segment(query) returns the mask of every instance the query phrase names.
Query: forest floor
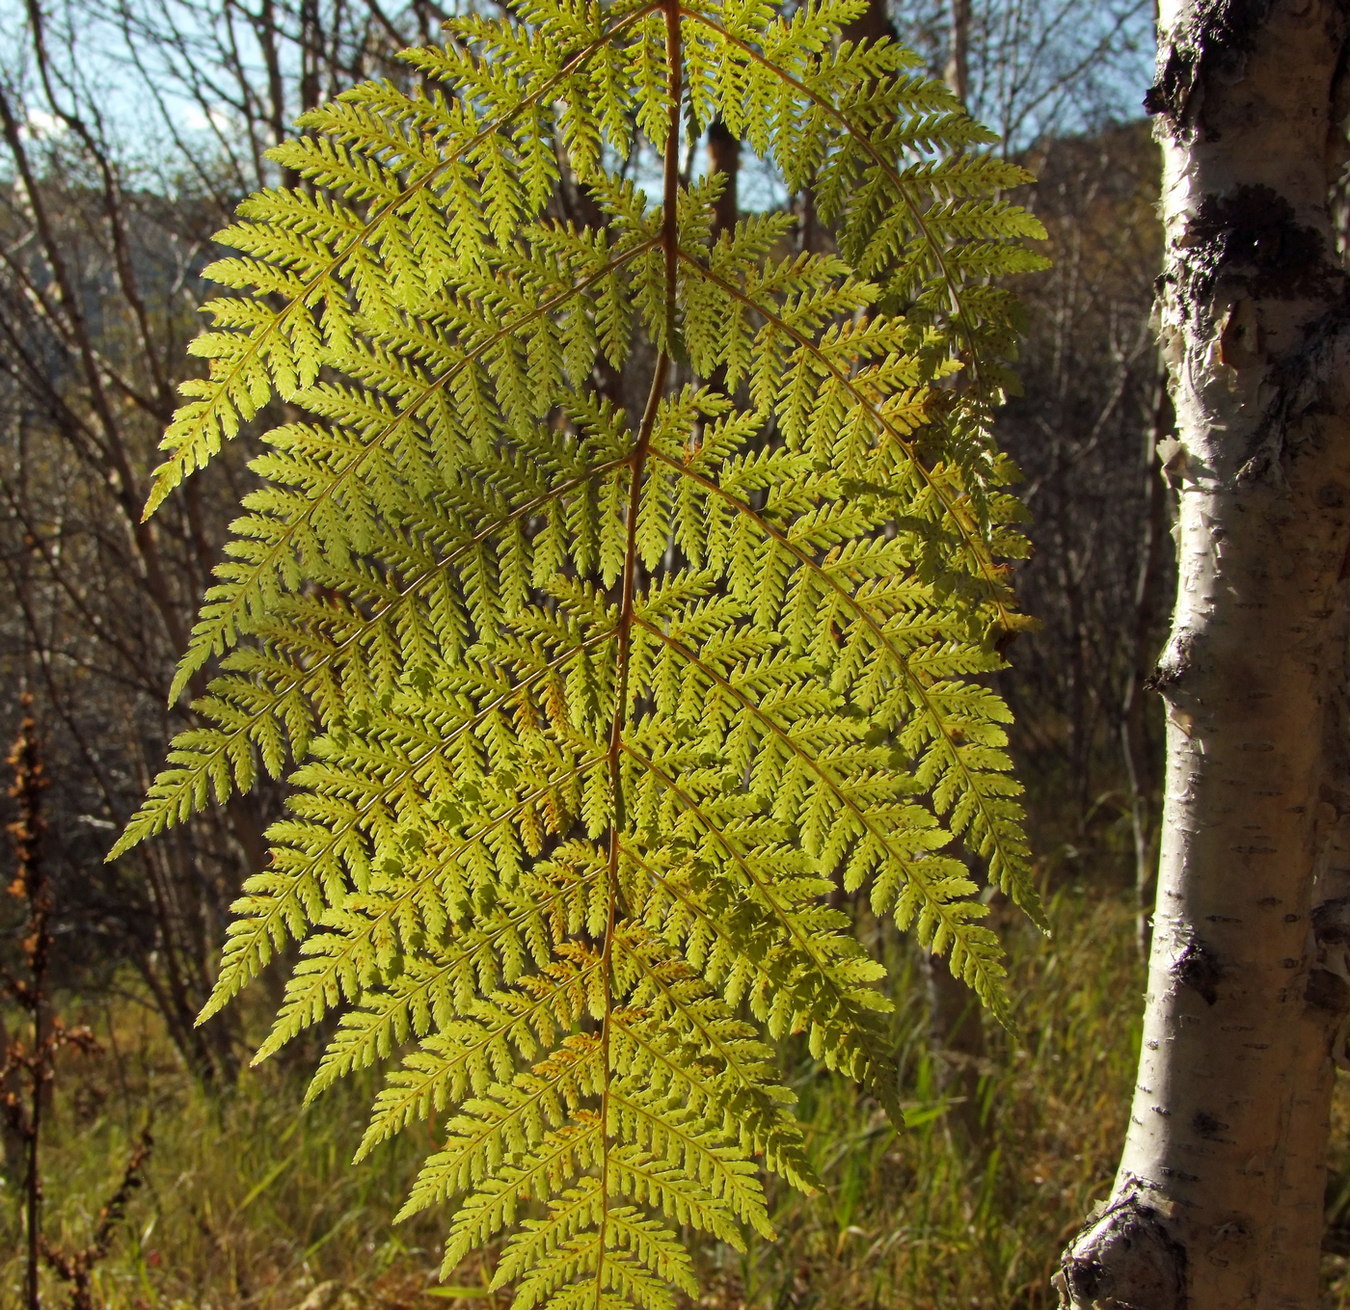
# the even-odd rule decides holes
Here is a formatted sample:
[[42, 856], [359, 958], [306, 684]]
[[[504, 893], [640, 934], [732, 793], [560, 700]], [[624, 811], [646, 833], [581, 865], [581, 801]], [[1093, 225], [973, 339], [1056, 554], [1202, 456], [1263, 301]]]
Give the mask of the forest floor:
[[[752, 1241], [746, 1254], [710, 1244], [701, 1253], [706, 1308], [1038, 1310], [1055, 1304], [1048, 1283], [1057, 1253], [1094, 1200], [1106, 1194], [1127, 1111], [1143, 983], [1128, 899], [1119, 893], [1086, 895], [1080, 887], [1051, 897], [1052, 938], [1011, 920], [1005, 930], [1020, 1035], [994, 1034], [981, 1065], [977, 1106], [945, 1105], [927, 1033], [925, 989], [913, 959], [894, 945], [896, 991], [909, 1037], [898, 1053], [910, 1123], [898, 1135], [864, 1098], [802, 1057], [794, 1066], [799, 1105], [826, 1188], [808, 1199], [771, 1183], [779, 1242]], [[389, 1223], [432, 1139], [429, 1128], [407, 1134], [357, 1167], [349, 1164], [378, 1080], [355, 1078], [303, 1111], [304, 1061], [250, 1070], [227, 1097], [203, 1095], [178, 1065], [150, 1010], [124, 1000], [86, 1004], [62, 998], [66, 1019], [90, 1023], [105, 1044], [103, 1056], [66, 1058], [58, 1072], [44, 1151], [47, 1234], [70, 1249], [87, 1242], [138, 1133], [149, 1123], [154, 1151], [92, 1280], [93, 1303], [108, 1310], [506, 1310], [510, 1296], [489, 1291], [490, 1263], [459, 1269], [448, 1284], [437, 1283], [440, 1237], [435, 1216]], [[1350, 1093], [1338, 1100], [1326, 1265], [1330, 1307], [1350, 1302]], [[0, 1305], [22, 1306], [22, 1235], [17, 1178], [0, 1178]], [[44, 1307], [69, 1305], [70, 1291], [48, 1274]]]

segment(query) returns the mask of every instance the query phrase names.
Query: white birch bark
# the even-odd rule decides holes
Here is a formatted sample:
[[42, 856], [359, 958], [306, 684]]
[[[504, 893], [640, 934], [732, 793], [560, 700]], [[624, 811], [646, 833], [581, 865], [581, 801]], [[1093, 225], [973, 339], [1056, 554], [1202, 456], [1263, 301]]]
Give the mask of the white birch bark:
[[1350, 884], [1341, 833], [1348, 813], [1342, 705], [1347, 643], [1345, 580], [1350, 532], [1350, 306], [1328, 219], [1326, 152], [1350, 14], [1346, 0], [1162, 0], [1158, 78], [1149, 98], [1164, 156], [1163, 205], [1167, 252], [1160, 311], [1179, 430], [1166, 462], [1179, 491], [1179, 591], [1171, 638], [1153, 679], [1169, 716], [1166, 798], [1143, 1044], [1130, 1121], [1113, 1193], [1064, 1255], [1056, 1281], [1065, 1307], [1082, 1310], [1312, 1310], [1317, 1304], [1328, 1107], [1347, 1011], [1345, 949], [1350, 937]]

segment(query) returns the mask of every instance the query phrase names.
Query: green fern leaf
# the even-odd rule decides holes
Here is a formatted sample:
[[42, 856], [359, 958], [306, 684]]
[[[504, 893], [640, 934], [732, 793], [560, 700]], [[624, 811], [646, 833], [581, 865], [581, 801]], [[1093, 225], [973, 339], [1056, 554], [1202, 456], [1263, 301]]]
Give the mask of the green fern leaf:
[[[1001, 699], [987, 686], [997, 635], [1018, 627], [1004, 563], [1026, 550], [989, 419], [1009, 376], [1016, 308], [995, 279], [1037, 267], [1035, 220], [998, 198], [1027, 175], [981, 150], [992, 138], [892, 43], [840, 40], [863, 0], [819, 0], [784, 15], [764, 0], [526, 0], [513, 20], [455, 19], [447, 46], [409, 52], [426, 90], [373, 82], [305, 115], [306, 135], [273, 153], [307, 188], [259, 192], [220, 238], [236, 252], [208, 270], [226, 288], [193, 352], [208, 362], [167, 432], [148, 511], [276, 399], [302, 415], [270, 430], [171, 694], [212, 669], [206, 692], [113, 855], [256, 780], [289, 772], [288, 814], [270, 828], [271, 863], [244, 883], [206, 1019], [285, 949], [299, 953], [260, 1060], [327, 1016], [338, 1017], [308, 1095], [361, 1068], [390, 1064], [358, 1155], [433, 1117], [444, 1144], [423, 1166], [402, 1214], [454, 1201], [445, 1265], [500, 1241], [497, 1281], [521, 1307], [667, 1307], [696, 1284], [682, 1229], [741, 1246], [747, 1229], [771, 1236], [762, 1169], [809, 1191], [816, 1178], [773, 1045], [793, 1034], [900, 1120], [890, 997], [834, 893], [863, 893], [1010, 1022], [1000, 945], [986, 924], [980, 879], [1039, 913]], [[798, 249], [790, 213], [749, 214], [714, 235], [712, 215], [726, 179], [681, 176], [689, 141], [716, 117], [795, 190], [810, 189], [834, 253]], [[595, 217], [583, 228], [557, 219], [553, 200], [564, 173]]]

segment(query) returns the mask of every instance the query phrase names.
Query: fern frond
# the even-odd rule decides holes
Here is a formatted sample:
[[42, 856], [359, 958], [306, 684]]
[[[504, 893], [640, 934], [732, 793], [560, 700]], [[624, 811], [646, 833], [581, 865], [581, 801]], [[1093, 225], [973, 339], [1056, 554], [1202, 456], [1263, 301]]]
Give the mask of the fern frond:
[[[433, 1117], [444, 1142], [421, 1170], [402, 1214], [453, 1201], [445, 1268], [483, 1244], [504, 1242], [496, 1280], [524, 1307], [661, 1307], [695, 1286], [682, 1229], [741, 1245], [746, 1228], [771, 1235], [761, 1169], [810, 1190], [816, 1179], [772, 1043], [796, 1033], [816, 1058], [858, 1081], [900, 1122], [891, 1002], [835, 891], [863, 893], [1008, 1021], [1003, 961], [978, 891], [981, 878], [1040, 916], [1006, 744], [1007, 708], [987, 684], [999, 635], [1018, 627], [1004, 561], [1024, 553], [1009, 468], [990, 440], [990, 414], [1007, 379], [1016, 312], [996, 278], [1037, 267], [1035, 221], [998, 197], [1026, 175], [980, 150], [991, 137], [892, 43], [840, 40], [863, 0], [820, 0], [783, 15], [765, 0], [525, 0], [515, 20], [455, 19], [449, 45], [408, 54], [426, 89], [372, 82], [305, 116], [307, 135], [274, 153], [308, 188], [260, 192], [220, 238], [235, 251], [208, 270], [227, 289], [193, 350], [209, 364], [170, 426], [148, 509], [275, 400], [300, 414], [270, 431], [172, 692], [212, 668], [206, 692], [114, 854], [267, 775], [290, 774], [288, 813], [268, 830], [272, 863], [244, 882], [206, 1019], [287, 947], [299, 952], [260, 1060], [324, 1017], [338, 1016], [308, 1095], [359, 1069], [390, 1063], [357, 1156]], [[725, 178], [680, 176], [689, 137], [718, 118], [813, 204], [832, 231], [832, 252], [799, 249], [790, 213], [750, 214], [714, 233]], [[555, 217], [553, 199], [565, 170], [592, 217], [584, 227]], [[633, 159], [659, 161], [653, 196], [623, 174]]]

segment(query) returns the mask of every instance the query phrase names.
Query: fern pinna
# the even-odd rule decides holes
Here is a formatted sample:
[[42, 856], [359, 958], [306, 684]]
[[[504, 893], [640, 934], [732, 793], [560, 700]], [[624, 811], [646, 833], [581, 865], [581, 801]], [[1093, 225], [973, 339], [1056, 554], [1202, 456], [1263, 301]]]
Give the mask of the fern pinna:
[[[959, 850], [1035, 913], [1000, 700], [978, 676], [997, 666], [996, 637], [1016, 625], [1001, 558], [1018, 554], [1017, 509], [987, 430], [1011, 345], [1011, 303], [993, 279], [1037, 264], [1019, 242], [1040, 228], [995, 194], [1026, 175], [976, 148], [991, 139], [894, 44], [840, 39], [864, 0], [823, 0], [779, 10], [764, 0], [525, 0], [510, 20], [456, 19], [445, 47], [408, 52], [424, 89], [369, 83], [304, 116], [309, 134], [272, 152], [309, 187], [256, 194], [220, 239], [239, 252], [208, 270], [226, 288], [193, 352], [210, 362], [169, 428], [149, 510], [274, 398], [301, 416], [272, 429], [172, 694], [215, 661], [218, 672], [114, 854], [267, 773], [292, 769], [288, 815], [270, 828], [271, 860], [238, 899], [208, 1017], [291, 941], [301, 945], [280, 1011], [258, 1058], [340, 1009], [310, 1094], [350, 1071], [396, 1056], [359, 1153], [430, 1117], [444, 1144], [425, 1164], [403, 1213], [456, 1198], [445, 1264], [502, 1237], [496, 1276], [522, 1306], [664, 1306], [693, 1285], [683, 1226], [740, 1246], [744, 1226], [769, 1233], [761, 1164], [809, 1189], [813, 1172], [769, 1043], [791, 1032], [898, 1114], [882, 968], [861, 949], [829, 893], [860, 888], [1002, 1013], [1001, 953]], [[790, 212], [755, 212], [714, 230], [722, 177], [683, 174], [688, 145], [717, 118], [811, 205], [832, 234], [831, 254], [800, 250]], [[564, 168], [595, 213], [585, 227], [557, 220], [552, 202]]]

